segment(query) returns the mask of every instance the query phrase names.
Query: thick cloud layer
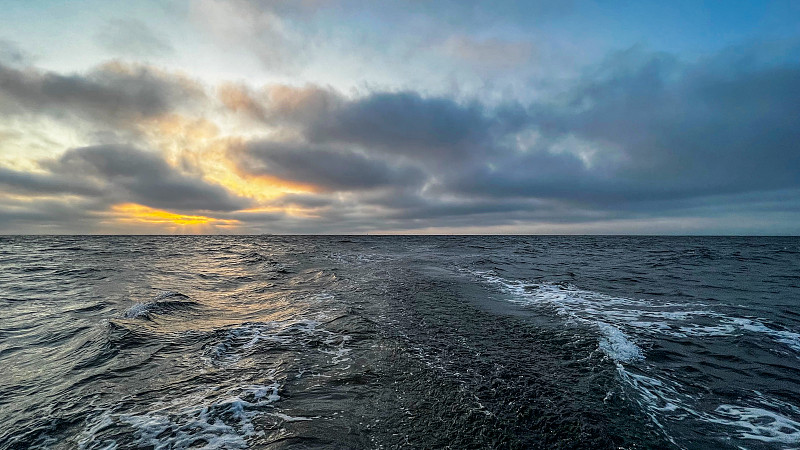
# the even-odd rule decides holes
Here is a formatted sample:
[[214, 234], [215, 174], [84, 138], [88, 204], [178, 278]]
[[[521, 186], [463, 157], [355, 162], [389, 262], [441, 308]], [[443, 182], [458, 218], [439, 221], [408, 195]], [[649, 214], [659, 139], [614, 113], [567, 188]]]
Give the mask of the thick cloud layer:
[[425, 98], [414, 92], [397, 93], [378, 93], [346, 103], [328, 112], [307, 125], [307, 132], [310, 139], [316, 142], [339, 142], [357, 145], [390, 154], [394, 154], [422, 160], [448, 160], [462, 158], [480, 150], [481, 146], [489, 145], [493, 126], [492, 120], [484, 114], [483, 108], [479, 105], [462, 105], [446, 98]]
[[131, 147], [108, 145], [70, 149], [57, 159], [40, 162], [47, 172], [37, 173], [0, 169], [0, 185], [8, 192], [47, 196], [76, 195], [92, 199], [107, 205], [121, 203], [136, 203], [150, 207], [181, 211], [231, 211], [248, 207], [249, 201], [231, 194], [220, 186], [210, 184], [198, 178], [180, 173], [157, 155]]
[[424, 178], [423, 171], [414, 168], [394, 165], [384, 160], [367, 156], [350, 150], [338, 150], [310, 145], [284, 144], [272, 142], [251, 142], [240, 154], [240, 168], [252, 174], [269, 175], [298, 183], [321, 187], [326, 190], [359, 190], [400, 185], [418, 185]]
[[184, 79], [164, 74], [146, 66], [111, 63], [84, 74], [67, 75], [28, 68], [18, 68], [3, 64], [0, 59], [0, 113], [7, 115], [18, 114], [43, 114], [57, 117], [74, 116], [98, 122], [124, 125], [142, 118], [153, 117], [173, 111], [182, 105], [201, 98], [205, 95], [199, 87]]
[[767, 48], [744, 49], [734, 55], [687, 65], [662, 55], [644, 55], [634, 51], [618, 55], [601, 68], [607, 75], [582, 80], [566, 107], [556, 109], [538, 108], [533, 116], [543, 134], [550, 136], [574, 135], [619, 150], [613, 178], [602, 185], [618, 187], [621, 195], [640, 193], [652, 197], [689, 197], [702, 195], [797, 187], [800, 156], [796, 146], [800, 135], [800, 120], [795, 106], [800, 100], [800, 65], [794, 61], [776, 65], [758, 63], [757, 53], [771, 50]]
[[[90, 223], [114, 205], [130, 203], [187, 214], [209, 214], [240, 223], [243, 232], [340, 232], [424, 230], [468, 230], [531, 231], [584, 230], [629, 232], [649, 222], [664, 226], [644, 231], [691, 231], [790, 232], [800, 211], [794, 197], [800, 190], [800, 114], [800, 46], [786, 44], [742, 47], [687, 62], [669, 54], [646, 52], [637, 48], [613, 54], [587, 69], [558, 95], [525, 104], [518, 101], [487, 102], [419, 92], [370, 90], [350, 95], [322, 86], [222, 84], [217, 90], [185, 78], [142, 66], [108, 65], [79, 76], [0, 65], [0, 110], [7, 115], [75, 116], [95, 127], [96, 136], [133, 122], [163, 127], [143, 133], [159, 151], [144, 151], [129, 143], [76, 147], [39, 162], [39, 171], [25, 171], [0, 165], [0, 199], [8, 223], [72, 221], [70, 231]], [[266, 197], [252, 194], [267, 179], [293, 187]], [[210, 182], [203, 174], [209, 157], [223, 173]], [[191, 156], [169, 165], [164, 154]], [[184, 125], [191, 122], [212, 124], [202, 131]], [[25, 204], [19, 196], [39, 199]], [[56, 198], [62, 198], [59, 208], [51, 208]]]
[[800, 118], [795, 110], [800, 101], [800, 66], [790, 56], [777, 63], [775, 58], [757, 58], [766, 48], [749, 48], [686, 64], [665, 54], [650, 54], [634, 49], [613, 55], [585, 74], [559, 102], [527, 105], [507, 104], [494, 107], [420, 95], [414, 92], [378, 93], [353, 99], [340, 98], [334, 107], [316, 108], [296, 121], [311, 144], [292, 146], [261, 141], [245, 146], [243, 170], [321, 185], [328, 190], [354, 191], [380, 187], [392, 187], [380, 193], [360, 192], [354, 201], [360, 205], [372, 205], [385, 221], [400, 219], [399, 229], [419, 220], [445, 224], [429, 218], [471, 216], [476, 224], [506, 223], [510, 217], [554, 222], [583, 220], [702, 213], [697, 206], [712, 196], [727, 196], [728, 201], [741, 201], [742, 212], [753, 206], [751, 193], [760, 192], [763, 199], [800, 187]]
[[13, 170], [0, 167], [0, 184], [6, 192], [37, 195], [72, 194], [91, 196], [98, 196], [102, 194], [101, 186], [96, 185], [81, 177], [76, 177], [62, 176], [50, 173], [44, 174]]

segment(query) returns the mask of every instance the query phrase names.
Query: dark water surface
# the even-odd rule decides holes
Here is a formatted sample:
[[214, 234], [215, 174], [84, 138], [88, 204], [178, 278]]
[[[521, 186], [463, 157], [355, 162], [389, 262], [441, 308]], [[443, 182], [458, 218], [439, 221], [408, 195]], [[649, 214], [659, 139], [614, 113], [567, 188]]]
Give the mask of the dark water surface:
[[0, 237], [0, 448], [110, 449], [119, 448], [569, 448], [800, 448], [800, 238], [619, 237], [250, 237]]

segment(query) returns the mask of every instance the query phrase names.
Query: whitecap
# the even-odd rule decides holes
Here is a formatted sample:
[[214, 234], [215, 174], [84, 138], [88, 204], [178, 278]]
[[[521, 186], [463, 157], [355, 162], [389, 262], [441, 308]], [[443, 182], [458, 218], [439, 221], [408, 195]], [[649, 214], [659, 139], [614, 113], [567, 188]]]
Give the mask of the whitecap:
[[714, 417], [707, 417], [708, 421], [736, 428], [739, 432], [739, 437], [743, 439], [755, 440], [769, 443], [800, 444], [800, 422], [770, 410], [759, 407], [752, 407], [724, 404], [716, 408]]
[[599, 341], [599, 348], [614, 360], [622, 362], [630, 362], [636, 360], [642, 360], [644, 357], [642, 350], [627, 337], [624, 333], [614, 326], [604, 323], [597, 323], [598, 327], [605, 336]]
[[[625, 299], [612, 297], [588, 291], [583, 291], [571, 286], [556, 285], [550, 284], [528, 285], [518, 281], [507, 280], [487, 272], [475, 272], [487, 281], [500, 287], [502, 291], [511, 294], [510, 301], [527, 305], [534, 305], [553, 309], [559, 314], [567, 317], [571, 320], [597, 329], [601, 336], [598, 342], [599, 349], [612, 359], [619, 362], [630, 362], [644, 359], [644, 354], [640, 347], [621, 329], [608, 321], [603, 306], [630, 303]], [[638, 317], [627, 311], [620, 311], [616, 318], [622, 313], [628, 318]], [[611, 319], [616, 317], [612, 314]]]
[[266, 345], [304, 346], [314, 342], [322, 342], [321, 346], [314, 345], [315, 351], [332, 356], [331, 362], [335, 364], [341, 363], [350, 359], [349, 355], [352, 349], [347, 347], [352, 337], [347, 335], [326, 330], [321, 327], [322, 322], [311, 319], [303, 319], [298, 321], [248, 323], [226, 330], [220, 341], [205, 350], [205, 362], [214, 365], [230, 365], [236, 363], [248, 355], [255, 353], [259, 347]]
[[[82, 448], [96, 448], [85, 446], [95, 439], [98, 431], [117, 424], [123, 424], [132, 428], [133, 444], [125, 444], [137, 447], [151, 447], [155, 449], [240, 449], [249, 448], [248, 438], [264, 433], [256, 430], [253, 419], [260, 414], [277, 414], [269, 409], [274, 408], [274, 403], [280, 400], [280, 383], [274, 382], [267, 385], [245, 385], [229, 391], [227, 395], [213, 402], [208, 402], [204, 396], [196, 396], [175, 400], [170, 404], [157, 409], [143, 412], [114, 414], [107, 412], [88, 425], [83, 434]], [[115, 449], [118, 444], [107, 440], [103, 444]]]
[[287, 422], [307, 421], [311, 421], [312, 419], [313, 418], [298, 416], [291, 416], [281, 413], [272, 413], [272, 415], [281, 419]]
[[755, 333], [762, 333], [767, 335], [776, 341], [786, 345], [798, 352], [800, 352], [800, 333], [783, 330], [778, 330], [767, 326], [761, 322], [749, 319], [738, 318], [730, 319], [730, 321], [747, 331]]
[[[678, 304], [669, 302], [657, 303], [652, 300], [618, 297], [578, 288], [572, 285], [543, 283], [534, 285], [514, 280], [507, 280], [490, 272], [472, 271], [477, 275], [511, 295], [510, 301], [517, 303], [554, 309], [559, 314], [567, 316], [572, 320], [587, 323], [594, 323], [604, 335], [607, 342], [601, 347], [614, 353], [612, 342], [619, 336], [607, 326], [617, 328], [630, 343], [629, 331], [656, 337], [660, 335], [680, 338], [697, 337], [723, 337], [745, 332], [764, 334], [779, 344], [787, 346], [796, 352], [800, 352], [800, 333], [794, 331], [777, 329], [758, 320], [734, 317], [708, 309], [706, 305], [695, 303]], [[623, 352], [625, 356], [631, 353]]]
[[148, 312], [148, 310], [152, 307], [152, 303], [136, 303], [127, 310], [124, 314], [124, 318], [136, 318], [145, 316]]

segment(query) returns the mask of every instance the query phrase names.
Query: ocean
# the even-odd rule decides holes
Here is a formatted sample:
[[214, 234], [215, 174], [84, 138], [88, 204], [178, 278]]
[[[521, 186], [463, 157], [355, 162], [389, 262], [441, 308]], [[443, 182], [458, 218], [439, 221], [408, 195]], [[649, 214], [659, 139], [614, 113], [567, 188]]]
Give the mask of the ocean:
[[800, 237], [468, 236], [9, 236], [0, 238], [0, 449], [247, 448], [586, 448], [781, 449], [800, 448]]

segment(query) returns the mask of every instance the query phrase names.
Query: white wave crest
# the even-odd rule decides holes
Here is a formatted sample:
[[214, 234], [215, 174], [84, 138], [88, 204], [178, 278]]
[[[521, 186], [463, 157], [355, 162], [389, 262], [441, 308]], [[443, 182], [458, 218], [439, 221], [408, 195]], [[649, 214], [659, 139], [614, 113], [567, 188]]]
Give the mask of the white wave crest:
[[180, 399], [160, 408], [140, 413], [117, 413], [105, 412], [88, 425], [83, 433], [79, 448], [94, 449], [101, 443], [103, 448], [116, 448], [119, 444], [112, 440], [98, 440], [98, 432], [113, 426], [126, 425], [132, 428], [133, 443], [126, 442], [125, 446], [140, 447], [149, 447], [157, 450], [176, 449], [240, 449], [249, 448], [248, 438], [264, 433], [256, 430], [253, 419], [260, 414], [267, 414], [282, 418], [283, 414], [271, 410], [274, 403], [280, 400], [280, 383], [274, 382], [267, 385], [245, 385], [230, 391], [228, 395], [210, 403], [200, 396]]
[[584, 291], [569, 287], [547, 284], [536, 285], [532, 286], [518, 281], [507, 280], [486, 272], [474, 272], [487, 281], [499, 287], [503, 291], [511, 295], [510, 301], [524, 304], [541, 306], [555, 309], [557, 313], [566, 316], [571, 320], [593, 327], [600, 332], [601, 336], [598, 342], [598, 348], [615, 361], [622, 362], [628, 362], [644, 359], [644, 353], [628, 335], [605, 317], [601, 305], [595, 304], [598, 297], [607, 302], [619, 304], [623, 300], [588, 291]]

